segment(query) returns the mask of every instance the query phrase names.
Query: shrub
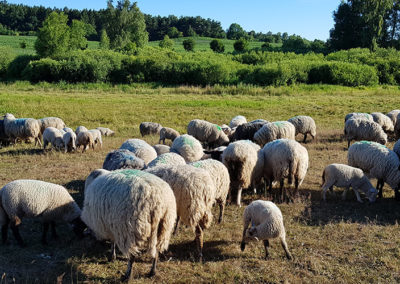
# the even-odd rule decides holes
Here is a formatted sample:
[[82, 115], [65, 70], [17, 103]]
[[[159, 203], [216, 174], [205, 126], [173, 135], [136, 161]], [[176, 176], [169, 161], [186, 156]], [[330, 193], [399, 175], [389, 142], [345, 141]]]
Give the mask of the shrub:
[[223, 53], [225, 49], [225, 47], [222, 41], [217, 39], [215, 39], [210, 42], [210, 46], [211, 50], [213, 50], [215, 52], [219, 53]]
[[9, 65], [15, 57], [15, 55], [12, 49], [8, 47], [0, 47], [0, 55], [1, 53], [0, 60], [0, 79], [5, 79], [5, 78]]
[[24, 70], [28, 65], [31, 61], [34, 61], [39, 59], [39, 57], [34, 55], [21, 55], [16, 57], [15, 57], [13, 61], [11, 61], [8, 67], [7, 74], [7, 78], [10, 79], [24, 79], [22, 75]]
[[243, 38], [242, 38], [235, 41], [234, 46], [235, 51], [240, 52], [242, 52], [248, 49], [248, 42]]
[[59, 81], [60, 79], [61, 63], [53, 59], [48, 58], [44, 58], [36, 61], [31, 61], [24, 70], [22, 76], [26, 78], [32, 82], [46, 81], [51, 82]]
[[164, 48], [166, 48], [171, 49], [174, 45], [174, 41], [167, 35], [165, 35], [163, 39], [159, 43], [159, 47]]
[[23, 42], [20, 42], [19, 46], [20, 44], [20, 48], [24, 49], [28, 46], [27, 45], [25, 41], [21, 41]]
[[192, 38], [188, 38], [183, 41], [183, 46], [186, 51], [194, 51], [195, 44], [195, 40]]

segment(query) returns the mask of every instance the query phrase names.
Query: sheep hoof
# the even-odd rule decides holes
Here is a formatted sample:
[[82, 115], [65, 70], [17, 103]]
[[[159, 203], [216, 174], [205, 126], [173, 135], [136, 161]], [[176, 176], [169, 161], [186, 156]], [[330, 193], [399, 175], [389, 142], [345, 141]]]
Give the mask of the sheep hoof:
[[243, 251], [245, 250], [245, 242], [242, 242], [240, 247], [242, 252]]
[[151, 278], [155, 276], [156, 274], [156, 272], [152, 270], [147, 274], [148, 279], [149, 278]]
[[292, 260], [293, 258], [291, 254], [286, 254], [286, 256], [288, 260]]

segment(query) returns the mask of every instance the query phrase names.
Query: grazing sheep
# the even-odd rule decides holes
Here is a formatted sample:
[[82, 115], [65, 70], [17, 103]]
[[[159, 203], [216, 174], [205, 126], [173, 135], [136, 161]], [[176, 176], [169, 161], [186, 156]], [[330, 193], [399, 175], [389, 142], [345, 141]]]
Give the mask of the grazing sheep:
[[229, 126], [230, 128], [234, 128], [242, 124], [247, 123], [247, 121], [245, 117], [240, 115], [239, 116], [235, 116], [230, 122]]
[[60, 149], [64, 148], [63, 135], [61, 131], [56, 128], [52, 127], [48, 127], [44, 130], [43, 137], [43, 149], [46, 149], [47, 146], [50, 142], [52, 145], [52, 147], [58, 150], [62, 150]]
[[135, 154], [128, 150], [124, 149], [117, 149], [119, 150], [114, 150], [108, 153], [104, 161], [103, 165], [103, 169], [107, 170], [112, 171], [120, 169], [136, 169], [140, 170], [144, 168], [145, 167], [145, 163], [142, 159], [135, 156]]
[[248, 123], [260, 123], [265, 124], [269, 122], [269, 121], [262, 119], [258, 119], [254, 120]]
[[355, 168], [347, 165], [341, 164], [331, 164], [326, 166], [323, 172], [322, 179], [323, 183], [322, 187], [323, 193], [323, 200], [326, 201], [326, 192], [329, 188], [333, 192], [333, 186], [344, 187], [345, 191], [343, 192], [342, 199], [345, 200], [347, 192], [351, 186], [357, 198], [358, 202], [363, 203], [359, 195], [359, 191], [363, 192], [368, 198], [370, 202], [374, 202], [376, 200], [376, 196], [378, 192], [372, 185], [368, 178], [361, 169]]
[[254, 135], [254, 141], [262, 147], [267, 143], [277, 139], [285, 138], [295, 140], [295, 134], [296, 130], [294, 125], [292, 123], [285, 121], [278, 121], [276, 122], [268, 123], [263, 125]]
[[85, 189], [85, 192], [88, 187], [94, 180], [95, 179], [100, 176], [110, 173], [110, 171], [103, 169], [97, 169], [93, 171], [92, 171], [86, 179], [85, 182], [84, 191]]
[[237, 193], [236, 198], [236, 204], [241, 207], [241, 196], [242, 190], [247, 188], [251, 185], [253, 185], [253, 182], [257, 164], [258, 158], [258, 152], [260, 149], [260, 147], [254, 143], [248, 140], [242, 140], [231, 143], [223, 152], [222, 157], [222, 161], [228, 170], [230, 176], [231, 182], [232, 193]]
[[76, 134], [74, 130], [68, 127], [64, 127], [62, 130], [65, 132], [72, 132]]
[[57, 238], [55, 227], [56, 221], [63, 221], [73, 224], [75, 233], [80, 236], [83, 236], [84, 225], [80, 218], [81, 211], [76, 203], [66, 189], [59, 185], [36, 180], [16, 180], [5, 185], [0, 191], [0, 222], [2, 226], [2, 235], [3, 243], [6, 243], [8, 226], [10, 226], [15, 238], [20, 246], [25, 246], [19, 232], [19, 227], [23, 217], [34, 218], [40, 218], [43, 223], [43, 228], [42, 243], [47, 244], [46, 236], [50, 224], [51, 226], [53, 238]]
[[165, 143], [165, 139], [169, 139], [173, 142], [180, 134], [179, 132], [171, 128], [165, 127], [163, 127], [160, 131], [160, 137], [159, 142], [160, 144], [162, 140], [164, 145]]
[[388, 113], [387, 114], [387, 115], [392, 121], [394, 126], [395, 124], [396, 126], [397, 119], [397, 115], [400, 114], [400, 110], [393, 110]]
[[253, 142], [254, 135], [258, 130], [262, 128], [263, 125], [267, 123], [268, 122], [248, 122], [250, 123], [245, 123], [238, 126], [235, 131], [231, 140], [233, 141], [244, 140], [252, 140]]
[[176, 165], [185, 165], [186, 163], [185, 159], [180, 155], [175, 153], [165, 153], [158, 156], [152, 161], [148, 164], [147, 168], [150, 168], [158, 166], [169, 165], [171, 166]]
[[307, 138], [307, 134], [310, 134], [314, 140], [316, 136], [316, 126], [315, 122], [312, 117], [308, 116], [296, 116], [289, 119], [288, 122], [292, 123], [295, 127], [295, 135], [298, 135], [299, 133], [304, 135], [303, 143], [305, 143]]
[[102, 147], [102, 141], [101, 132], [97, 129], [92, 129], [87, 131], [90, 133], [91, 133], [94, 141], [95, 145], [99, 144], [101, 149]]
[[154, 148], [148, 144], [148, 143], [143, 140], [139, 139], [128, 139], [121, 145], [120, 149], [126, 149], [130, 151], [137, 157], [141, 159], [145, 162], [145, 166], [146, 165], [157, 157], [157, 154]]
[[76, 140], [77, 138], [75, 132], [71, 131], [66, 132], [64, 131], [65, 132], [62, 137], [63, 142], [65, 149], [65, 153], [69, 151], [69, 152], [77, 150], [76, 149]]
[[208, 160], [203, 160], [191, 163], [189, 164], [197, 168], [201, 168], [207, 171], [210, 175], [214, 182], [216, 188], [215, 197], [215, 201], [219, 204], [220, 210], [219, 218], [217, 223], [221, 223], [223, 219], [223, 215], [225, 207], [227, 196], [229, 192], [230, 186], [230, 178], [229, 173], [227, 169], [224, 164], [216, 160], [210, 159], [206, 159]]
[[226, 146], [221, 146], [214, 149], [207, 151], [205, 149], [203, 157], [202, 156], [201, 160], [210, 159], [210, 158], [218, 161], [222, 162], [222, 155], [223, 151], [228, 147]]
[[176, 199], [177, 213], [178, 218], [176, 226], [177, 227], [180, 220], [186, 225], [192, 228], [196, 235], [196, 241], [200, 262], [202, 261], [203, 237], [203, 231], [210, 226], [212, 219], [212, 206], [215, 199], [214, 195], [216, 191], [214, 183], [208, 172], [202, 169], [187, 165], [181, 165], [177, 166], [162, 166], [146, 169], [146, 171], [159, 177], [166, 181], [171, 187], [174, 193]]
[[351, 118], [352, 119], [357, 119], [355, 118], [362, 119], [370, 121], [374, 121], [372, 115], [371, 115], [367, 113], [350, 113], [345, 116], [345, 122]]
[[75, 131], [76, 135], [78, 136], [80, 132], [86, 132], [89, 130], [84, 126], [78, 126]]
[[227, 145], [229, 143], [229, 139], [227, 135], [223, 132], [220, 126], [216, 125], [204, 120], [195, 119], [190, 121], [187, 127], [187, 134], [191, 135], [197, 139], [201, 142], [207, 143], [208, 146], [212, 148], [219, 146]]
[[[246, 241], [259, 240], [263, 240], [265, 249], [265, 258], [269, 258], [269, 253], [268, 249], [269, 245], [269, 239], [279, 238], [282, 246], [288, 259], [293, 259], [288, 249], [284, 224], [282, 214], [280, 210], [273, 202], [261, 200], [257, 200], [251, 203], [246, 208], [243, 215], [243, 235], [241, 245], [241, 250], [244, 251], [246, 243]], [[247, 227], [251, 224], [250, 228]]]
[[375, 122], [379, 124], [385, 132], [393, 132], [394, 130], [394, 125], [391, 119], [387, 116], [382, 113], [378, 112], [371, 113], [372, 116], [374, 121]]
[[228, 125], [224, 124], [220, 126], [222, 131], [228, 136], [228, 137], [234, 133], [234, 130], [229, 127]]
[[169, 185], [161, 179], [151, 174], [137, 170], [128, 169], [116, 171], [96, 177], [85, 190], [84, 199], [84, 206], [82, 212], [82, 219], [100, 240], [109, 240], [117, 246], [124, 256], [129, 257], [125, 279], [133, 280], [132, 269], [134, 258], [145, 250], [152, 256], [152, 267], [148, 276], [155, 276], [157, 262], [159, 253], [165, 251], [168, 247], [176, 216], [176, 203], [174, 195]]
[[152, 147], [155, 149], [158, 156], [162, 154], [170, 152], [170, 147], [166, 145], [161, 144], [157, 144]]
[[158, 123], [150, 122], [142, 122], [139, 127], [140, 132], [142, 136], [142, 137], [146, 135], [157, 135], [159, 134], [161, 129], [162, 129], [162, 125]]
[[186, 134], [185, 134], [176, 138], [173, 143], [169, 151], [179, 154], [184, 158], [186, 162], [192, 162], [200, 160], [203, 156], [204, 155], [203, 148], [201, 144], [197, 139], [190, 135]]
[[10, 140], [9, 139], [6, 135], [5, 133], [4, 126], [4, 120], [0, 120], [0, 146], [5, 146], [9, 145]]
[[31, 118], [23, 118], [17, 119], [11, 114], [7, 113], [4, 117], [4, 132], [7, 137], [15, 144], [17, 139], [25, 140], [28, 139], [35, 139], [35, 145], [40, 144], [38, 145], [42, 146], [41, 139], [42, 136], [40, 130], [40, 124], [38, 120]]
[[345, 136], [348, 143], [348, 147], [350, 147], [350, 142], [353, 140], [359, 141], [364, 140], [372, 141], [380, 143], [384, 146], [387, 142], [387, 134], [383, 130], [381, 126], [375, 122], [363, 119], [355, 118], [354, 120], [353, 118], [346, 121], [344, 131]]
[[396, 138], [399, 138], [400, 136], [400, 113], [399, 113], [396, 118], [396, 123], [394, 125], [394, 133]]
[[44, 133], [45, 129], [49, 127], [53, 127], [60, 130], [64, 128], [66, 126], [63, 120], [57, 117], [44, 117], [46, 118], [39, 119], [40, 127], [41, 125], [41, 130], [40, 130], [42, 134]]
[[361, 141], [353, 144], [348, 151], [348, 165], [359, 168], [370, 177], [376, 178], [378, 181], [376, 188], [379, 191], [378, 196], [382, 199], [382, 192], [385, 181], [395, 192], [395, 196], [397, 200], [400, 200], [400, 194], [399, 190], [400, 186], [400, 169], [399, 171], [400, 161], [395, 152], [380, 144], [368, 141]]
[[100, 127], [95, 128], [101, 132], [101, 135], [108, 137], [109, 136], [113, 136], [115, 135], [115, 131], [112, 130], [108, 128]]
[[309, 163], [308, 150], [296, 141], [288, 139], [278, 139], [267, 144], [260, 151], [259, 159], [260, 167], [257, 167], [257, 171], [255, 179], [258, 184], [263, 177], [267, 185], [269, 184], [270, 193], [272, 190], [272, 184], [275, 180], [280, 182], [280, 192], [281, 200], [284, 201], [287, 196], [286, 191], [284, 188], [284, 179], [288, 178], [288, 184], [291, 185], [294, 179], [295, 183], [295, 196], [298, 192], [298, 187], [302, 184], [307, 172]]
[[77, 149], [79, 149], [82, 145], [83, 147], [82, 153], [86, 151], [86, 149], [91, 147], [94, 151], [95, 147], [94, 140], [92, 135], [90, 132], [86, 131], [80, 131], [78, 135], [77, 134], [76, 145]]

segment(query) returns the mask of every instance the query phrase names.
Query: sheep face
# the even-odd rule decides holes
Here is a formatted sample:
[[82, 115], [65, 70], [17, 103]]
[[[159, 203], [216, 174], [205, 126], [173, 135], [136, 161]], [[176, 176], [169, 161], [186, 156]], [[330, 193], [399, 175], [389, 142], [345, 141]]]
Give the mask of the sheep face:
[[246, 240], [249, 241], [259, 241], [258, 236], [258, 234], [257, 227], [253, 226], [249, 228], [246, 233]]
[[387, 143], [387, 139], [383, 137], [379, 139], [378, 142], [379, 143], [383, 145], [385, 145]]
[[63, 137], [58, 137], [55, 139], [55, 143], [54, 147], [58, 150], [62, 149], [63, 147], [64, 149], [64, 144], [62, 138]]
[[372, 203], [376, 201], [376, 199], [378, 192], [376, 189], [377, 188], [372, 188], [374, 187], [370, 188], [366, 195], [367, 195], [368, 200]]
[[84, 236], [84, 231], [87, 227], [85, 223], [82, 221], [80, 217], [79, 217], [75, 219], [70, 223], [72, 225], [72, 229], [75, 234], [80, 238], [83, 238]]

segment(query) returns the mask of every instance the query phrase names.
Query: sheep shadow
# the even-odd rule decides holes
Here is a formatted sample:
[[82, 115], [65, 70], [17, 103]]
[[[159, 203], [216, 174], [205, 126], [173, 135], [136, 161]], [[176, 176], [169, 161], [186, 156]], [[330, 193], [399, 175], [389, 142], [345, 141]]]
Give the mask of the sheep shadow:
[[42, 155], [44, 154], [44, 150], [42, 149], [12, 149], [14, 150], [10, 150], [0, 153], [0, 156], [11, 156], [28, 155]]

